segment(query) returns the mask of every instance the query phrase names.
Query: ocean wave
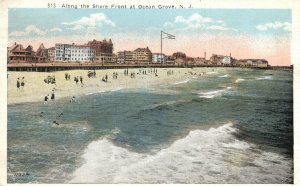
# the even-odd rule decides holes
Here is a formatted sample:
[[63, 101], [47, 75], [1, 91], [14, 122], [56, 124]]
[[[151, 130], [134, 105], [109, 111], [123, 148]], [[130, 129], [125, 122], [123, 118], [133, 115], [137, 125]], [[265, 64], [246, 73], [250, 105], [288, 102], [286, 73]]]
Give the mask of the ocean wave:
[[246, 79], [238, 78], [235, 82], [237, 83], [245, 80]]
[[191, 80], [189, 79], [185, 79], [185, 80], [177, 82], [174, 83], [174, 85], [182, 84], [187, 83]]
[[119, 87], [111, 90], [102, 90], [95, 92], [85, 94], [87, 95], [91, 95], [96, 94], [109, 92], [113, 92], [118, 91], [124, 89], [120, 87]]
[[227, 73], [226, 75], [221, 76], [217, 76], [221, 78], [227, 77], [230, 77]]
[[257, 80], [272, 80], [274, 78], [271, 76], [262, 76], [264, 77], [259, 77], [255, 79]]
[[292, 176], [292, 161], [278, 154], [260, 150], [253, 144], [236, 139], [234, 133], [238, 131], [233, 126], [233, 124], [229, 123], [217, 128], [211, 128], [207, 130], [192, 130], [186, 137], [177, 140], [167, 148], [159, 150], [156, 154], [139, 153], [131, 151], [123, 147], [119, 147], [106, 138], [90, 143], [86, 149], [82, 157], [86, 161], [73, 174], [70, 183], [276, 183], [289, 182]]
[[233, 88], [231, 87], [226, 87], [226, 88], [221, 90], [217, 90], [206, 92], [201, 92], [197, 94], [201, 95], [198, 97], [205, 98], [212, 98], [220, 96], [224, 93]]

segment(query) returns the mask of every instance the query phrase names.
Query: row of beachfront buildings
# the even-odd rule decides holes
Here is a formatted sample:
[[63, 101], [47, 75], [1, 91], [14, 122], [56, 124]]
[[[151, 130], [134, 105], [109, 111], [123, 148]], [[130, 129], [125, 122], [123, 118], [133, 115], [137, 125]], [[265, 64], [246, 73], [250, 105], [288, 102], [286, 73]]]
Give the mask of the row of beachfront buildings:
[[111, 39], [107, 40], [105, 39], [101, 41], [94, 40], [82, 45], [57, 43], [54, 47], [49, 48], [45, 48], [42, 43], [36, 51], [34, 51], [32, 45], [24, 48], [22, 44], [15, 43], [11, 46], [7, 48], [7, 63], [40, 63], [55, 62], [60, 63], [71, 62], [85, 63], [112, 64], [162, 64], [185, 65], [207, 65], [230, 66], [251, 66], [264, 67], [268, 66], [268, 61], [264, 59], [236, 59], [228, 55], [218, 55], [214, 54], [208, 59], [206, 59], [206, 52], [203, 57], [188, 57], [184, 52], [176, 52], [171, 55], [167, 55], [159, 53], [152, 53], [148, 47], [144, 48], [138, 48], [132, 51], [120, 51], [116, 53], [113, 53], [113, 44]]

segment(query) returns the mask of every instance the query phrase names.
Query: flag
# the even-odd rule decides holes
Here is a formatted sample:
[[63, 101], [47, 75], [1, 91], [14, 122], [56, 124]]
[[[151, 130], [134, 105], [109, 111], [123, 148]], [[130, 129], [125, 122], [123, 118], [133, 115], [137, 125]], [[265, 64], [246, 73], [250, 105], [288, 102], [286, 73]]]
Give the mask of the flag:
[[161, 31], [162, 33], [166, 35], [166, 37], [161, 38], [163, 39], [167, 39], [165, 38], [170, 39], [175, 39], [175, 36], [167, 33], [163, 31]]

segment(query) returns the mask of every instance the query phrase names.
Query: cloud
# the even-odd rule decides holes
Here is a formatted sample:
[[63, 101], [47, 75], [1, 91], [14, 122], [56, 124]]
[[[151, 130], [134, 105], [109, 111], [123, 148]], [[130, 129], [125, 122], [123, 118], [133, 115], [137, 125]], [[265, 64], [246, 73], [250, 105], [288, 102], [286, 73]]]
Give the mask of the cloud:
[[11, 36], [15, 36], [17, 37], [29, 35], [29, 34], [33, 34], [37, 35], [42, 36], [46, 35], [46, 32], [39, 29], [34, 25], [30, 25], [26, 27], [25, 30], [26, 31], [15, 31], [10, 33], [9, 35]]
[[47, 30], [44, 31], [38, 28], [34, 25], [28, 25], [25, 29], [24, 31], [15, 31], [10, 33], [9, 36], [15, 37], [19, 37], [31, 35], [44, 36], [48, 33], [51, 32], [62, 32], [62, 29], [58, 28], [54, 28]]
[[292, 30], [292, 26], [291, 23], [287, 22], [281, 22], [275, 21], [277, 22], [270, 23], [260, 24], [256, 26], [256, 29], [260, 31], [265, 31], [270, 29], [275, 30], [279, 30], [290, 31]]
[[187, 28], [201, 28], [205, 27], [206, 24], [212, 22], [212, 19], [210, 18], [201, 16], [200, 14], [195, 13], [193, 14], [189, 17], [186, 18], [182, 16], [177, 16], [175, 19], [175, 23], [181, 23], [185, 25], [186, 25]]
[[58, 28], [53, 28], [49, 30], [46, 31], [51, 32], [62, 32], [62, 29]]
[[164, 25], [165, 28], [172, 28], [177, 27], [179, 31], [180, 30], [208, 30], [223, 31], [227, 31], [231, 30], [232, 31], [236, 31], [236, 29], [234, 29], [227, 27], [225, 22], [222, 20], [215, 20], [212, 18], [203, 16], [197, 13], [195, 13], [188, 17], [180, 16], [175, 17], [175, 18], [174, 22], [165, 22]]
[[115, 28], [116, 24], [110, 20], [102, 13], [97, 13], [95, 14], [90, 14], [89, 17], [83, 17], [76, 21], [70, 22], [64, 22], [61, 24], [68, 26], [68, 29], [73, 30], [89, 29], [93, 29], [98, 27], [102, 27], [105, 25], [111, 26]]

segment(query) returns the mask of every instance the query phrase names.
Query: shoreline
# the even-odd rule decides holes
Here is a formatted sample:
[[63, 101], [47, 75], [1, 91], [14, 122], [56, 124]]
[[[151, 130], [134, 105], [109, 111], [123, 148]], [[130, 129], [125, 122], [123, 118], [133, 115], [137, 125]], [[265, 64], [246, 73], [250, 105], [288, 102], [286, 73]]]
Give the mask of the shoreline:
[[[206, 77], [198, 74], [212, 71], [212, 68], [156, 68], [158, 76], [153, 73], [148, 72], [148, 68], [139, 68], [135, 69], [129, 69], [129, 74], [124, 76], [124, 69], [116, 69], [96, 70], [96, 78], [88, 78], [87, 74], [88, 70], [74, 70], [51, 72], [8, 72], [8, 77], [7, 81], [8, 85], [7, 98], [7, 104], [11, 105], [32, 102], [44, 102], [44, 97], [49, 95], [48, 103], [50, 101], [51, 93], [54, 88], [55, 99], [69, 98], [75, 97], [105, 92], [116, 91], [126, 89], [145, 88], [150, 88], [156, 85], [172, 84], [184, 81], [193, 78], [193, 76], [198, 76], [201, 78]], [[48, 84], [43, 81], [48, 76], [55, 76], [56, 84]], [[24, 88], [17, 89], [17, 78], [22, 79], [24, 76], [25, 83]], [[74, 76], [83, 77], [83, 86], [79, 81], [77, 85], [74, 80]], [[70, 80], [65, 80], [65, 73], [69, 73], [71, 77]], [[107, 73], [108, 77], [108, 82], [103, 82], [102, 79]], [[141, 69], [146, 69], [147, 75], [139, 73]], [[113, 73], [115, 72], [119, 74], [117, 79], [113, 79]], [[131, 72], [135, 72], [135, 78], [130, 77]], [[168, 75], [167, 71], [173, 71], [173, 75]], [[191, 74], [190, 72], [196, 73], [197, 75]]]

